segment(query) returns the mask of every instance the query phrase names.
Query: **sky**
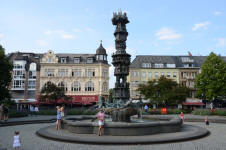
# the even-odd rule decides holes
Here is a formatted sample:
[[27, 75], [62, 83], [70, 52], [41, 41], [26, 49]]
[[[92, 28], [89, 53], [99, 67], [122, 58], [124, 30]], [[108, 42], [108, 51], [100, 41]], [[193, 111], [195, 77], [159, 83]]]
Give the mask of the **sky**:
[[[95, 53], [100, 44], [100, 40], [103, 40], [103, 45], [107, 51], [109, 64], [111, 64], [111, 55], [115, 50], [114, 43], [114, 34], [115, 26], [113, 26], [111, 20], [113, 13], [120, 9], [126, 13], [130, 22], [127, 26], [128, 34], [127, 47], [126, 51], [132, 55], [132, 61], [138, 55], [187, 55], [189, 50], [194, 55], [208, 55], [211, 51], [226, 57], [226, 0], [131, 0], [45, 0], [0, 0], [0, 44], [5, 48], [5, 52], [9, 53], [17, 51], [26, 52], [44, 53], [51, 49], [56, 53]], [[113, 77], [113, 66], [111, 65], [110, 70], [110, 87], [114, 86], [115, 79]]]

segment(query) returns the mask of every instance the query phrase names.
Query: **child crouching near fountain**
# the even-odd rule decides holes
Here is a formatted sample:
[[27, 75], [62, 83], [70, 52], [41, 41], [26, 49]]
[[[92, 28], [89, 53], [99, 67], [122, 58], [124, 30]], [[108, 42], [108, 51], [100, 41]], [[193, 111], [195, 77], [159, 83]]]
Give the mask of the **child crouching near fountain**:
[[105, 115], [102, 109], [100, 109], [97, 115], [98, 123], [99, 126], [98, 130], [98, 134], [100, 137], [102, 133], [102, 129], [104, 124]]

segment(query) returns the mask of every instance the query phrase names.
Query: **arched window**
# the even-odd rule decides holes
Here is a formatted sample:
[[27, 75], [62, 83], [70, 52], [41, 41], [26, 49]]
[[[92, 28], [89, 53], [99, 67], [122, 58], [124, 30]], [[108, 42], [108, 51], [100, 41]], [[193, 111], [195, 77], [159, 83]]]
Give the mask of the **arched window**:
[[74, 91], [81, 91], [81, 86], [79, 82], [77, 81], [76, 81], [73, 83], [72, 84], [71, 90]]
[[65, 91], [67, 91], [67, 84], [62, 81], [58, 84], [58, 87], [64, 88]]
[[104, 82], [102, 86], [102, 90], [103, 92], [107, 92], [108, 91], [108, 87], [106, 82]]
[[90, 81], [86, 83], [85, 86], [85, 91], [94, 91], [94, 84]]

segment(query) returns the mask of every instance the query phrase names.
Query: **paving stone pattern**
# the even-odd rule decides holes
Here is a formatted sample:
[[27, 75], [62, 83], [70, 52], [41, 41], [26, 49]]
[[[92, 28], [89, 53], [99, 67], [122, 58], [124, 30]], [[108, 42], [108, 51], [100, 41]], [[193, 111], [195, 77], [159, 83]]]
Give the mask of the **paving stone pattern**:
[[[226, 141], [225, 143], [226, 135], [226, 124], [218, 124], [212, 123], [207, 127], [202, 123], [185, 123], [187, 124], [196, 125], [207, 128], [212, 133], [207, 137], [200, 139], [186, 142], [174, 143], [161, 144], [145, 145], [99, 145], [81, 144], [67, 143], [49, 140], [39, 137], [34, 133], [39, 129], [50, 125], [54, 125], [54, 123], [49, 123], [47, 124], [38, 124], [20, 125], [16, 126], [0, 127], [0, 149], [8, 148], [6, 150], [12, 150], [12, 147], [14, 132], [16, 130], [20, 131], [20, 135], [22, 140], [22, 145], [21, 149], [24, 150], [81, 150], [226, 150]], [[58, 133], [61, 134], [61, 132]]]

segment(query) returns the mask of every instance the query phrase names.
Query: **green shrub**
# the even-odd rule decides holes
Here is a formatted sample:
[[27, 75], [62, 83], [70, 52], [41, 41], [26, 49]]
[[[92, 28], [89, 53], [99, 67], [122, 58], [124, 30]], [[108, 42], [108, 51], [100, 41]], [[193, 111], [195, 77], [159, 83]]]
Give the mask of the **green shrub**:
[[23, 117], [25, 117], [29, 115], [25, 112], [15, 111], [9, 111], [9, 115], [8, 113], [9, 117], [10, 118]]
[[[79, 109], [66, 109], [65, 112], [66, 115], [94, 115], [98, 112], [97, 110], [93, 110]], [[54, 109], [52, 110], [40, 110], [38, 114], [41, 115], [56, 115], [57, 113], [58, 112]]]

